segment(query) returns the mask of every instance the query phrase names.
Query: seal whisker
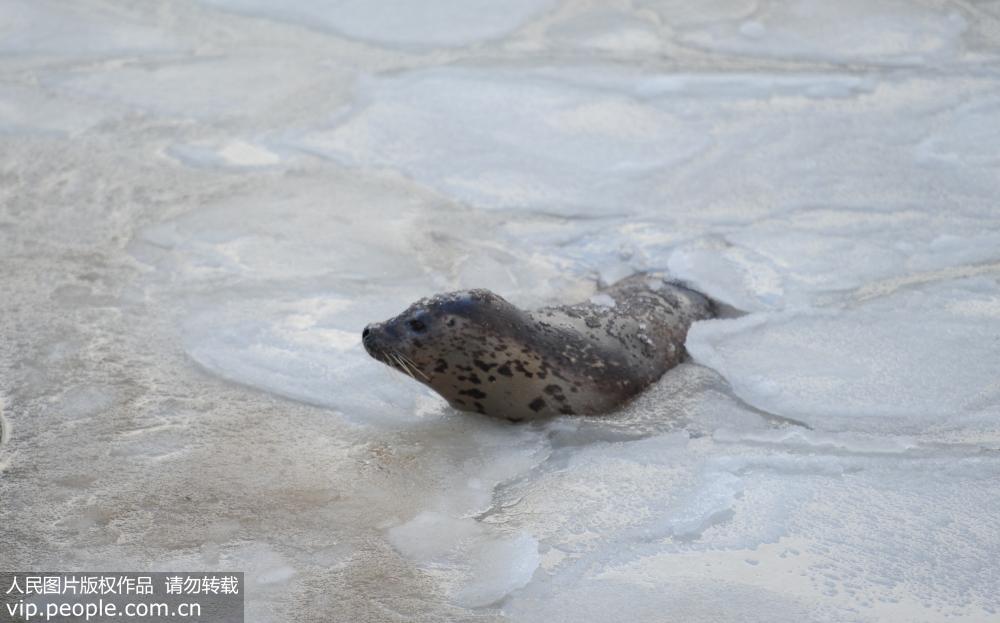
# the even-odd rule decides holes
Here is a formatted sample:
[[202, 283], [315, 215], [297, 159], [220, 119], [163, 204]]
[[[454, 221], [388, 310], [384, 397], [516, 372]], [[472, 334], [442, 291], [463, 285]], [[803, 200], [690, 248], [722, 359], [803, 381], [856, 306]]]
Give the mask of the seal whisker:
[[394, 357], [400, 369], [408, 376], [412, 377], [411, 373], [405, 362], [399, 354], [396, 354]]
[[422, 377], [425, 381], [429, 381], [429, 377], [419, 368], [414, 361], [405, 355], [399, 354], [400, 359], [414, 372]]
[[404, 357], [402, 359], [409, 372], [411, 377], [418, 381], [417, 374], [425, 380], [428, 380], [425, 374], [410, 360]]
[[416, 380], [405, 363], [402, 359], [400, 354], [393, 352], [392, 356], [398, 367], [398, 369], [408, 376]]

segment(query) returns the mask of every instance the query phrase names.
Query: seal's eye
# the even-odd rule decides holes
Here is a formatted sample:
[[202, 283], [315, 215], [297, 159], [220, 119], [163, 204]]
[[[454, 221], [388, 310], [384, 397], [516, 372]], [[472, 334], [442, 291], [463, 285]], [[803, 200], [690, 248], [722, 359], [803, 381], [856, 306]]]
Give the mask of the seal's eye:
[[424, 322], [418, 319], [412, 319], [407, 322], [408, 327], [415, 333], [421, 333], [425, 332], [427, 328]]

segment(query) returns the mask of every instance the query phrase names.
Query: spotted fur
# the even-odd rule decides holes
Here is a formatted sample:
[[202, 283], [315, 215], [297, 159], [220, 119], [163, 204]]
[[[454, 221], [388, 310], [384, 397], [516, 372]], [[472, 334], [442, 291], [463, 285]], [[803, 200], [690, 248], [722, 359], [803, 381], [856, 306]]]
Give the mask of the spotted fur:
[[691, 323], [715, 316], [713, 304], [704, 296], [685, 287], [645, 275], [633, 275], [602, 291], [603, 301], [522, 311], [488, 290], [470, 290], [421, 299], [395, 318], [368, 326], [362, 335], [365, 348], [373, 357], [431, 387], [456, 408], [519, 421], [562, 414], [590, 415], [611, 411], [647, 387], [684, 358], [684, 341]]

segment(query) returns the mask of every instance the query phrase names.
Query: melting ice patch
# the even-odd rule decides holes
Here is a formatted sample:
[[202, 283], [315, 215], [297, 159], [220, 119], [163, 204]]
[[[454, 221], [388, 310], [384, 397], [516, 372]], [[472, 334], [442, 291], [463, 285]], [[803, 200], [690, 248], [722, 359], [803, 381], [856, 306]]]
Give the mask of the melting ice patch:
[[[724, 374], [741, 397], [761, 409], [807, 422], [815, 428], [839, 430], [894, 431], [948, 430], [962, 427], [994, 429], [1000, 403], [1000, 343], [995, 332], [1000, 320], [996, 312], [998, 278], [985, 277], [948, 284], [938, 284], [901, 292], [841, 310], [787, 312], [695, 324], [686, 344], [694, 359]], [[958, 309], [953, 306], [956, 300], [969, 303]]]
[[277, 3], [266, 0], [201, 0], [208, 4], [226, 10], [330, 31], [356, 39], [381, 43], [427, 47], [440, 46], [460, 46], [500, 37], [513, 31], [537, 15], [555, 6], [555, 0], [511, 0], [501, 3], [484, 0], [466, 0], [462, 2], [443, 0], [426, 0], [419, 2], [404, 0], [295, 0]]
[[690, 623], [717, 623], [721, 621], [739, 621], [747, 623], [798, 623], [814, 619], [815, 611], [803, 600], [795, 599], [782, 590], [768, 591], [731, 582], [690, 578], [657, 581], [643, 569], [633, 573], [608, 574], [604, 577], [574, 577], [573, 581], [557, 580], [554, 587], [547, 590], [536, 590], [520, 594], [506, 606], [505, 611], [511, 619], [528, 623], [568, 623], [593, 620], [614, 622], [675, 620]]
[[599, 9], [574, 16], [567, 20], [555, 24], [546, 31], [547, 38], [562, 45], [591, 50], [622, 54], [649, 54], [659, 52], [664, 45], [663, 37], [654, 23], [627, 13], [610, 10]]
[[372, 312], [386, 305], [370, 299], [339, 299], [332, 293], [280, 302], [248, 299], [232, 304], [215, 306], [189, 319], [184, 326], [186, 350], [196, 362], [224, 378], [305, 402], [334, 408], [357, 421], [418, 421], [422, 415], [441, 413], [444, 402], [417, 383], [371, 359], [360, 345], [360, 329], [370, 320]]
[[[327, 90], [324, 96], [327, 103], [337, 100], [337, 83], [343, 80], [343, 72], [297, 64], [292, 66], [266, 53], [249, 57], [187, 58], [146, 65], [119, 65], [108, 68], [54, 72], [46, 77], [45, 83], [50, 89], [101, 102], [109, 102], [126, 110], [140, 110], [149, 114], [207, 120], [226, 118], [250, 118], [271, 112], [279, 115], [290, 102], [303, 99], [301, 94], [323, 83]], [[262, 84], [268, 84], [270, 88], [260, 88]]]
[[668, 265], [673, 274], [698, 284], [705, 292], [744, 310], [778, 309], [812, 304], [832, 292], [853, 290], [902, 275], [915, 276], [949, 269], [960, 270], [1000, 259], [1000, 232], [993, 227], [989, 211], [930, 210], [911, 207], [895, 210], [828, 206], [798, 209], [681, 244], [671, 250]]
[[[993, 83], [958, 78], [951, 90], [934, 89], [920, 79], [812, 73], [779, 76], [753, 73], [720, 76], [714, 73], [646, 74], [604, 65], [518, 71], [507, 69], [440, 68], [367, 78], [357, 85], [357, 105], [332, 119], [330, 127], [305, 127], [287, 134], [287, 145], [358, 167], [391, 168], [455, 199], [485, 208], [596, 216], [654, 215], [661, 219], [684, 219], [675, 225], [689, 231], [710, 219], [716, 227], [814, 204], [817, 197], [854, 196], [892, 199], [893, 205], [918, 204], [930, 196], [943, 197], [949, 209], [986, 208], [979, 200], [970, 205], [953, 199], [971, 187], [997, 192], [998, 180], [986, 170], [963, 169], [960, 183], [952, 172], [926, 166], [916, 179], [911, 170], [923, 158], [953, 141], [964, 144], [970, 129], [957, 121], [961, 102], [996, 93]], [[931, 147], [921, 121], [933, 118], [938, 129]], [[915, 120], [912, 125], [894, 123], [902, 114]]]
[[279, 165], [283, 160], [282, 156], [262, 145], [240, 139], [218, 143], [176, 144], [167, 149], [167, 153], [178, 160], [191, 166], [209, 168], [215, 167], [224, 168], [258, 168]]
[[679, 42], [716, 52], [773, 57], [838, 61], [862, 61], [891, 64], [913, 64], [955, 59], [962, 51], [961, 35], [967, 28], [966, 19], [957, 10], [937, 2], [909, 2], [902, 0], [853, 0], [831, 3], [820, 0], [766, 0], [759, 3], [739, 0], [682, 8], [676, 0], [649, 0], [642, 3], [658, 11], [665, 21], [677, 27]]
[[290, 142], [306, 150], [353, 164], [396, 168], [460, 200], [486, 207], [536, 207], [551, 211], [567, 211], [573, 206], [595, 210], [597, 206], [630, 206], [639, 201], [648, 181], [627, 182], [655, 177], [657, 172], [693, 156], [708, 145], [705, 129], [696, 119], [653, 109], [614, 93], [604, 94], [513, 73], [458, 69], [435, 69], [389, 78], [372, 78], [361, 85], [361, 105], [332, 130], [305, 132]]
[[[422, 277], [421, 266], [411, 260], [416, 254], [432, 262], [439, 256], [448, 256], [450, 249], [445, 243], [429, 249], [428, 233], [417, 225], [432, 218], [423, 196], [367, 180], [332, 174], [321, 180], [296, 180], [276, 186], [251, 201], [244, 195], [228, 198], [141, 231], [128, 247], [134, 256], [158, 269], [151, 277], [167, 283], [181, 279], [190, 285], [210, 283], [214, 286], [283, 281], [292, 287], [314, 282], [327, 275], [335, 275], [338, 284], [379, 276], [397, 286]], [[329, 293], [329, 281], [323, 291]]]
[[[999, 553], [993, 541], [983, 549], [979, 529], [995, 532], [961, 510], [966, 501], [978, 508], [997, 507], [983, 486], [1000, 476], [995, 458], [978, 456], [978, 452], [937, 454], [926, 448], [909, 448], [905, 456], [872, 454], [874, 438], [843, 437], [835, 451], [799, 450], [777, 445], [764, 449], [739, 445], [731, 454], [699, 438], [684, 442], [677, 434], [618, 444], [593, 445], [558, 453], [531, 478], [500, 490], [513, 501], [503, 522], [507, 528], [533, 529], [539, 537], [546, 582], [535, 581], [503, 602], [505, 612], [519, 620], [572, 620], [581, 612], [598, 612], [612, 601], [620, 620], [657, 620], [647, 611], [652, 603], [681, 604], [690, 589], [707, 595], [693, 612], [694, 620], [711, 620], [719, 582], [750, 595], [777, 594], [784, 599], [755, 607], [761, 620], [798, 621], [802, 602], [827, 611], [817, 620], [843, 620], [847, 613], [897, 612], [899, 602], [916, 594], [925, 608], [943, 608], [968, 615], [997, 608], [991, 579], [978, 570]], [[790, 434], [786, 431], [742, 433], [747, 439]], [[622, 590], [636, 595], [634, 601], [613, 602]], [[579, 610], [563, 611], [568, 595]], [[862, 500], [878, 499], [871, 508]], [[937, 577], [946, 568], [948, 579]]]
[[1000, 153], [992, 147], [1000, 141], [1000, 97], [986, 97], [963, 103], [951, 114], [942, 114], [940, 120], [944, 127], [931, 131], [917, 146], [918, 160], [929, 166], [969, 166], [984, 167], [994, 170], [1000, 162]]
[[527, 534], [502, 535], [473, 519], [455, 519], [439, 513], [426, 511], [388, 531], [389, 542], [401, 553], [422, 567], [436, 572], [446, 586], [450, 586], [451, 597], [459, 604], [468, 607], [479, 607], [493, 604], [514, 590], [524, 587], [531, 579], [540, 561], [537, 541]]
[[138, 53], [151, 54], [176, 52], [186, 47], [185, 43], [175, 35], [129, 18], [125, 11], [117, 12], [108, 6], [102, 8], [75, 6], [71, 3], [56, 2], [49, 0], [5, 0], [0, 6], [0, 54], [83, 57], [105, 56], [126, 53]]

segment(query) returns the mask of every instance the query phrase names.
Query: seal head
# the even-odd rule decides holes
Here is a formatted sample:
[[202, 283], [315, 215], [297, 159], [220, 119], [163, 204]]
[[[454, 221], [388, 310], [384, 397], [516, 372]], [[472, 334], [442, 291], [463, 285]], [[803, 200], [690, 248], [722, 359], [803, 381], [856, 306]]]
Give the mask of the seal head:
[[397, 316], [386, 321], [367, 325], [362, 334], [363, 346], [372, 357], [430, 387], [447, 399], [450, 404], [458, 409], [486, 413], [492, 396], [517, 390], [510, 382], [514, 373], [509, 366], [503, 367], [496, 354], [511, 351], [521, 344], [519, 337], [526, 333], [529, 320], [521, 310], [484, 288], [443, 294], [419, 300]]

